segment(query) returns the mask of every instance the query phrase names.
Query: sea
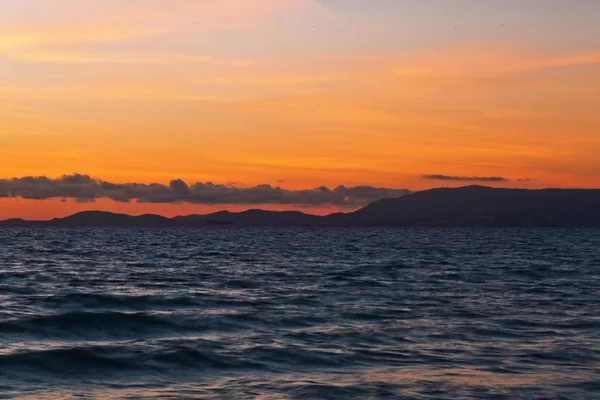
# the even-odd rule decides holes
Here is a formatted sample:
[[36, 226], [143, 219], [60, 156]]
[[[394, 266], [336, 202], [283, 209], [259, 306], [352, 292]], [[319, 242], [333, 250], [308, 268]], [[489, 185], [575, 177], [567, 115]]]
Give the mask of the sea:
[[0, 228], [0, 399], [514, 399], [600, 399], [600, 229], [496, 229], [240, 228], [218, 227], [191, 229], [104, 229]]

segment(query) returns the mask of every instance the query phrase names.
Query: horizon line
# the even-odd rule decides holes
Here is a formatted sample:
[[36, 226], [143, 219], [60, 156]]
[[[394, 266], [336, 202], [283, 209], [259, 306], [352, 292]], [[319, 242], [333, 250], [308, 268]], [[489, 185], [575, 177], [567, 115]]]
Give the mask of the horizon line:
[[[386, 197], [375, 200], [361, 207], [356, 207], [347, 211], [339, 211], [321, 215], [304, 212], [297, 209], [281, 210], [271, 210], [258, 207], [254, 207], [239, 211], [232, 211], [225, 209], [203, 214], [199, 213], [185, 214], [181, 214], [170, 217], [157, 213], [130, 214], [98, 209], [85, 210], [77, 212], [61, 217], [55, 217], [48, 219], [27, 219], [19, 217], [0, 219], [0, 223], [11, 221], [20, 221], [37, 223], [42, 222], [50, 222], [84, 214], [89, 214], [94, 213], [130, 217], [134, 218], [148, 216], [164, 218], [166, 220], [173, 220], [177, 218], [182, 218], [198, 216], [199, 217], [206, 217], [217, 214], [226, 213], [233, 215], [238, 215], [254, 211], [258, 211], [277, 214], [290, 213], [302, 214], [309, 217], [324, 218], [334, 215], [348, 215], [379, 201], [389, 199], [397, 199], [403, 197], [411, 196], [418, 193], [428, 192], [438, 190], [456, 190], [472, 188], [476, 188], [487, 189], [497, 191], [507, 190], [512, 191], [538, 192], [543, 191], [598, 191], [600, 188], [557, 188], [553, 187], [528, 189], [526, 188], [515, 188], [497, 187], [475, 184], [455, 187], [449, 186], [443, 186], [416, 191], [411, 191], [403, 195], [395, 197]], [[245, 205], [243, 204], [227, 204], [234, 206]], [[29, 199], [31, 200], [44, 201], [44, 199]], [[263, 206], [277, 204], [264, 203]], [[140, 204], [148, 204], [148, 203], [136, 201]], [[299, 206], [293, 204], [290, 206]], [[247, 205], [252, 207], [252, 204]]]

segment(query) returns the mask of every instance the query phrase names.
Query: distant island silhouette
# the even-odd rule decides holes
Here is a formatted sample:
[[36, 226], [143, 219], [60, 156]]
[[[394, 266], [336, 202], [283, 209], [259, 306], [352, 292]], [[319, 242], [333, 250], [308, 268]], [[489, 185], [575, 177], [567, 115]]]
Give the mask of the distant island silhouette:
[[600, 189], [544, 189], [538, 190], [494, 188], [482, 186], [467, 186], [458, 188], [440, 188], [422, 191], [400, 197], [376, 201], [354, 212], [317, 216], [295, 211], [276, 212], [256, 209], [237, 213], [222, 211], [205, 215], [190, 215], [171, 218], [150, 214], [135, 216], [99, 211], [86, 211], [63, 218], [57, 218], [47, 221], [28, 221], [21, 219], [11, 219], [0, 222], [0, 227], [46, 226], [51, 227], [157, 227], [250, 226], [311, 227], [459, 227], [600, 227]]

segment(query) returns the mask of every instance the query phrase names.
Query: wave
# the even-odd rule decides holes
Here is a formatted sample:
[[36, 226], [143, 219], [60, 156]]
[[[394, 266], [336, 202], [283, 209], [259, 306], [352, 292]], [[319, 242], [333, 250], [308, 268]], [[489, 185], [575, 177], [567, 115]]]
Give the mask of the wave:
[[0, 363], [0, 397], [61, 398], [76, 396], [96, 398], [183, 398], [357, 398], [515, 398], [596, 398], [600, 347], [598, 231], [444, 230], [253, 230], [30, 230], [20, 230], [18, 240], [0, 230]]
[[64, 294], [44, 297], [34, 300], [39, 304], [51, 308], [67, 308], [71, 307], [87, 309], [120, 309], [141, 310], [151, 308], [176, 308], [197, 306], [200, 304], [194, 296], [177, 296], [149, 295], [133, 296], [129, 295], [103, 294], [91, 293], [89, 294], [79, 293]]
[[201, 349], [179, 344], [169, 345], [149, 343], [137, 343], [139, 344], [85, 346], [42, 350], [24, 351], [0, 356], [0, 369], [10, 370], [19, 369], [35, 370], [42, 373], [59, 374], [87, 374], [91, 371], [110, 373], [151, 371], [169, 373], [175, 368], [192, 369], [196, 371], [200, 369], [228, 370], [235, 369], [263, 369], [264, 365], [234, 357], [221, 354], [205, 346]]
[[85, 312], [79, 311], [57, 314], [11, 319], [0, 322], [0, 330], [6, 334], [27, 334], [37, 337], [52, 337], [77, 336], [86, 338], [109, 336], [138, 335], [145, 336], [159, 329], [166, 330], [185, 327], [176, 323], [170, 317], [143, 313], [97, 312]]

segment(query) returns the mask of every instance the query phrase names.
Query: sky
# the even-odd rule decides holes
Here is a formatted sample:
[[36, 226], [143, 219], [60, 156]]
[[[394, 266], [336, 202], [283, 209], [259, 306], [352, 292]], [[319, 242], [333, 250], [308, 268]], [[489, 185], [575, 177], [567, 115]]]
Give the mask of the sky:
[[320, 214], [353, 209], [381, 196], [442, 186], [484, 185], [525, 188], [564, 187], [600, 187], [600, 23], [600, 1], [591, 0], [220, 0], [0, 0], [0, 219], [15, 217], [45, 219], [88, 209], [99, 209], [136, 214], [151, 212], [169, 216], [226, 209], [238, 211], [250, 208], [295, 209]]

